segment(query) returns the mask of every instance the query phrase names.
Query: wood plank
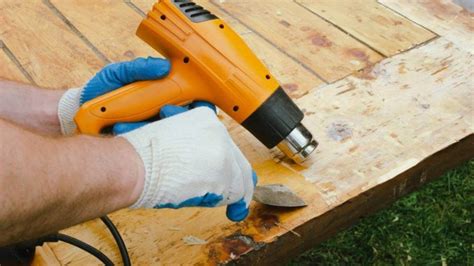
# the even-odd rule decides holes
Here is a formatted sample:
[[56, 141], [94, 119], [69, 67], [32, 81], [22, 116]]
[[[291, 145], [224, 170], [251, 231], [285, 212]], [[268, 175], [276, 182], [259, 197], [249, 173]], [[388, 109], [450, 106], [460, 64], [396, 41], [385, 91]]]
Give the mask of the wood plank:
[[474, 53], [474, 12], [468, 10], [456, 4], [451, 0], [379, 0], [379, 2], [393, 10], [414, 21], [430, 29], [438, 34], [443, 36], [460, 47], [471, 53]]
[[323, 0], [295, 0], [308, 9], [339, 27], [367, 45], [386, 56], [390, 56], [413, 47], [435, 37], [436, 35], [379, 4], [374, 0], [359, 0], [345, 1]]
[[46, 87], [61, 88], [80, 86], [90, 78], [104, 64], [82, 40], [68, 29], [65, 23], [61, 20], [39, 0], [24, 1], [4, 0], [0, 2], [1, 15], [0, 20], [0, 37], [13, 53], [24, 68], [38, 85]]
[[103, 54], [111, 61], [120, 61], [129, 60], [138, 57], [145, 57], [150, 56], [161, 57], [161, 55], [137, 37], [135, 36], [135, 32], [142, 18], [138, 13], [133, 10], [123, 1], [109, 0], [94, 1], [86, 0], [72, 0], [68, 1], [56, 0], [51, 0], [51, 2], [82, 34]]
[[[315, 75], [306, 69], [300, 64], [280, 51], [274, 46], [227, 14], [207, 0], [194, 1], [207, 9], [221, 18], [233, 28], [244, 40], [248, 45], [269, 69], [272, 74], [279, 80], [284, 90], [293, 98], [297, 98], [307, 93], [308, 91], [325, 83]], [[133, 0], [132, 2], [141, 10], [145, 13], [152, 9], [152, 5], [157, 1], [153, 0]]]
[[[451, 167], [474, 156], [473, 83], [474, 55], [468, 53], [442, 37], [423, 46], [384, 60], [362, 75], [348, 77], [322, 89], [314, 90], [297, 100], [298, 105], [307, 110], [304, 122], [321, 143], [319, 149], [303, 167], [279, 158], [279, 152], [274, 156], [261, 145], [253, 145], [256, 141], [247, 135], [241, 135], [242, 128], [232, 128], [231, 132], [244, 152], [252, 161], [261, 183], [285, 183], [303, 197], [310, 206], [295, 210], [285, 210], [267, 207], [253, 203], [250, 217], [242, 223], [231, 223], [225, 219], [225, 209], [139, 210], [123, 210], [111, 215], [123, 235], [135, 264], [189, 264], [200, 263], [217, 264], [231, 261], [243, 263], [264, 264], [279, 262], [338, 231], [360, 217], [385, 205]], [[66, 230], [70, 234], [84, 240], [111, 255], [117, 263], [120, 259], [112, 238], [99, 221], [95, 220]], [[73, 252], [67, 245], [59, 243], [51, 246], [61, 263], [91, 264], [96, 261], [80, 252]], [[205, 245], [187, 245], [182, 239], [189, 234], [208, 241]], [[288, 230], [293, 228], [299, 236]]]
[[295, 3], [287, 0], [267, 1], [241, 1], [228, 0], [224, 1], [211, 1], [223, 9], [242, 23], [268, 40], [278, 48], [297, 60], [327, 81], [332, 82], [382, 59], [381, 55], [366, 46], [309, 11]]
[[2, 42], [0, 40], [0, 79], [6, 79], [10, 80], [23, 82], [27, 83], [28, 79], [25, 77], [21, 71], [15, 64], [8, 56], [5, 52]]
[[36, 266], [59, 266], [61, 265], [54, 254], [54, 253], [48, 245], [47, 243], [46, 243], [39, 247], [36, 247], [35, 254], [35, 255], [31, 264], [31, 265]]

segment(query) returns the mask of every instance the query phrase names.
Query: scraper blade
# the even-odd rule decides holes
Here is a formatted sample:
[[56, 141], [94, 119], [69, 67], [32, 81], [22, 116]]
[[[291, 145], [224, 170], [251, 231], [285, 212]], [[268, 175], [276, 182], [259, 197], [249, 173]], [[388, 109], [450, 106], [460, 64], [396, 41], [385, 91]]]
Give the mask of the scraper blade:
[[286, 186], [282, 184], [270, 184], [266, 185], [256, 186], [254, 194], [253, 199], [258, 202], [267, 205], [282, 207], [302, 207], [307, 205], [301, 198]]

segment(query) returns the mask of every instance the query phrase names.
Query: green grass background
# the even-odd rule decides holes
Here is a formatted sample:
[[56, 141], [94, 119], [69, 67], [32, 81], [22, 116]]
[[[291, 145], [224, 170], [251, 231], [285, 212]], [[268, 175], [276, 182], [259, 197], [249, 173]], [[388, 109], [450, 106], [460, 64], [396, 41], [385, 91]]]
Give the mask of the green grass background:
[[364, 219], [350, 229], [341, 232], [332, 238], [292, 260], [288, 265], [474, 265], [474, 159], [449, 172], [415, 192], [399, 200], [390, 207]]

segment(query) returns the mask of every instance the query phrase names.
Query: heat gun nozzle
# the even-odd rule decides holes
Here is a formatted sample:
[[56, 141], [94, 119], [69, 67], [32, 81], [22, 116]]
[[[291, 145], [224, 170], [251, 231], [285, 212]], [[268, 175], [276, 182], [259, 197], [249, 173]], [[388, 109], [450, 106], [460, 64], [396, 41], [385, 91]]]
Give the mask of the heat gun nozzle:
[[313, 139], [312, 135], [300, 122], [288, 135], [285, 139], [280, 142], [277, 146], [283, 153], [296, 162], [300, 163], [307, 159], [310, 154], [315, 150], [318, 145], [317, 141]]

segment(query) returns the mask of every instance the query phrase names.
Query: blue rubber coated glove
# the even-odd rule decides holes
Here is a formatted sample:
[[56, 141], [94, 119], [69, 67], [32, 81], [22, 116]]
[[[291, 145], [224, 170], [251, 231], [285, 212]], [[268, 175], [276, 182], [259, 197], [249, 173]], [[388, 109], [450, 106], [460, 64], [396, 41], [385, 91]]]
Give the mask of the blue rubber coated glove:
[[[217, 111], [215, 105], [208, 102], [202, 101], [197, 101], [192, 103], [185, 107], [176, 106], [174, 105], [167, 105], [161, 108], [159, 113], [160, 119], [167, 118], [180, 113], [199, 107], [208, 107], [216, 113]], [[118, 135], [123, 134], [135, 129], [139, 128], [149, 123], [150, 122], [136, 122], [132, 123], [118, 123], [113, 126], [113, 134]]]
[[76, 131], [76, 126], [74, 122], [74, 118], [81, 105], [87, 101], [124, 86], [136, 81], [161, 79], [166, 76], [170, 70], [170, 64], [168, 60], [149, 57], [147, 58], [138, 58], [132, 61], [109, 64], [100, 71], [82, 88], [73, 88], [66, 91], [61, 98], [58, 105], [58, 116], [60, 123], [61, 131], [63, 135], [73, 135]]
[[80, 97], [80, 104], [82, 104], [97, 97], [124, 86], [137, 81], [161, 79], [169, 73], [171, 67], [169, 61], [164, 59], [148, 57], [149, 58], [139, 58], [126, 62], [113, 63], [106, 66], [91, 79], [82, 90]]

